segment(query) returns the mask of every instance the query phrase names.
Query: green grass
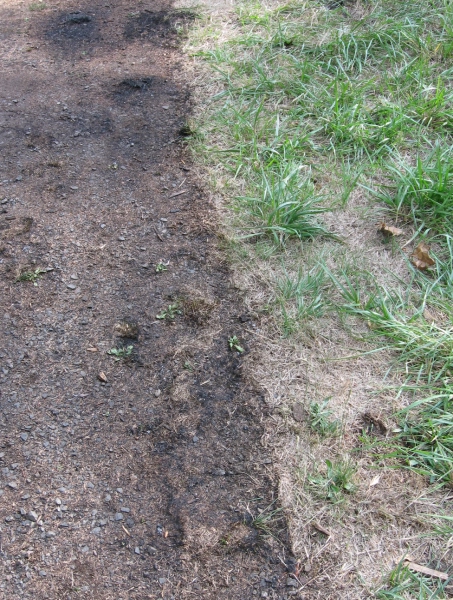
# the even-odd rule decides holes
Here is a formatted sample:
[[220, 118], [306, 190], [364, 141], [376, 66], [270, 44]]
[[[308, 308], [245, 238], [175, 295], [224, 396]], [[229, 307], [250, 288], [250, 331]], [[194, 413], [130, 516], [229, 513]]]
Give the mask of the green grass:
[[449, 593], [446, 588], [449, 582], [444, 582], [436, 578], [428, 577], [411, 571], [401, 563], [390, 573], [386, 585], [377, 591], [375, 597], [380, 600], [445, 600], [450, 597]]
[[326, 467], [324, 470], [318, 469], [317, 473], [311, 474], [308, 478], [308, 483], [314, 494], [335, 504], [339, 504], [345, 501], [345, 494], [351, 494], [356, 490], [356, 486], [354, 482], [354, 475], [356, 471], [356, 467], [348, 460], [333, 462], [327, 459], [325, 462]]

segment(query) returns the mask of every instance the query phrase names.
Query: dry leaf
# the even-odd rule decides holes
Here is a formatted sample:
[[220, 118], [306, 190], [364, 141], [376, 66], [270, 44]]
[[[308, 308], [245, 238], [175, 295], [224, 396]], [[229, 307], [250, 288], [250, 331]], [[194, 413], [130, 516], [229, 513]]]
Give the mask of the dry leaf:
[[416, 268], [420, 270], [424, 270], [431, 266], [432, 266], [436, 263], [429, 254], [430, 247], [424, 242], [420, 242], [414, 251], [411, 258], [412, 262]]
[[404, 562], [405, 566], [411, 570], [421, 573], [425, 575], [438, 578], [442, 580], [448, 580], [449, 578], [448, 573], [438, 571], [418, 564], [412, 561], [407, 560]]
[[103, 382], [107, 382], [107, 378], [104, 372], [101, 371], [98, 375], [98, 379]]
[[378, 230], [382, 232], [385, 236], [399, 236], [403, 234], [404, 233], [401, 229], [391, 226], [387, 225], [384, 221], [379, 226]]
[[380, 475], [376, 475], [371, 481], [369, 485], [369, 487], [372, 487], [378, 484], [380, 480]]
[[96, 352], [99, 350], [95, 347], [89, 347], [88, 349], [87, 347], [87, 351], [92, 352]]

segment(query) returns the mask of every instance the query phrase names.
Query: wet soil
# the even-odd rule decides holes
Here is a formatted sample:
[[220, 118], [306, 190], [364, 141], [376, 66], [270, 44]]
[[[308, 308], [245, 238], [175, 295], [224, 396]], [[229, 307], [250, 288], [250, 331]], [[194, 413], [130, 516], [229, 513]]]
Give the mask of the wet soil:
[[166, 2], [77, 4], [66, 2], [24, 5], [0, 0], [0, 340], [0, 598], [66, 599], [225, 598], [287, 598], [298, 587], [287, 579], [293, 565], [287, 551], [284, 524], [276, 513], [276, 486], [271, 459], [261, 444], [267, 412], [263, 397], [242, 373], [243, 356], [229, 348], [228, 339], [237, 334], [246, 351], [251, 347], [256, 325], [246, 313], [217, 250], [212, 206], [194, 176], [180, 135], [190, 111], [189, 87], [179, 77], [179, 37], [194, 15], [176, 11]]

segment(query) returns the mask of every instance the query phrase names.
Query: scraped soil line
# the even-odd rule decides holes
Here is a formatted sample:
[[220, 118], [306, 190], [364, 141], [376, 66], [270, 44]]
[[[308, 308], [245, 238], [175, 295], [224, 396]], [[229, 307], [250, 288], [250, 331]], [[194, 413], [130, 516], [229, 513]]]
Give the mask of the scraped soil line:
[[[272, 462], [260, 443], [267, 414], [265, 400], [242, 374], [242, 356], [229, 349], [228, 338], [238, 334], [246, 350], [253, 342], [254, 321], [244, 312], [226, 266], [219, 262], [212, 208], [192, 175], [180, 134], [191, 107], [187, 88], [176, 76], [179, 55], [177, 31], [185, 28], [194, 15], [176, 11], [166, 1], [150, 3], [16, 5], [0, 0], [0, 46], [2, 65], [0, 93], [0, 323], [0, 597], [41, 599], [250, 598], [285, 598], [297, 595], [297, 582], [287, 578], [295, 566], [287, 551], [284, 522], [271, 513], [277, 508]], [[106, 354], [115, 347], [124, 357]]]

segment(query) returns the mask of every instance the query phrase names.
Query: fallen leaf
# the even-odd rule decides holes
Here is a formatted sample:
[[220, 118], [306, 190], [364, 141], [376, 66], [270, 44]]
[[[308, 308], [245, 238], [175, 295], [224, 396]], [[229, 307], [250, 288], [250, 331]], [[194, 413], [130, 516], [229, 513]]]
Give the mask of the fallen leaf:
[[95, 347], [90, 347], [86, 349], [88, 350], [86, 351], [91, 352], [96, 352], [99, 350]]
[[425, 308], [423, 312], [423, 315], [425, 319], [429, 322], [434, 322], [436, 321], [436, 317], [434, 315], [429, 309]]
[[378, 484], [380, 480], [380, 475], [376, 475], [371, 481], [369, 485], [369, 487], [372, 487]]
[[387, 225], [384, 221], [379, 226], [378, 230], [382, 232], [385, 236], [399, 236], [403, 234], [404, 233], [401, 229], [391, 226]]
[[435, 261], [429, 254], [430, 247], [424, 242], [420, 242], [414, 251], [411, 257], [412, 262], [417, 269], [421, 270], [425, 270], [429, 267], [434, 265]]
[[103, 382], [107, 382], [107, 378], [104, 372], [101, 371], [98, 375], [98, 379]]

